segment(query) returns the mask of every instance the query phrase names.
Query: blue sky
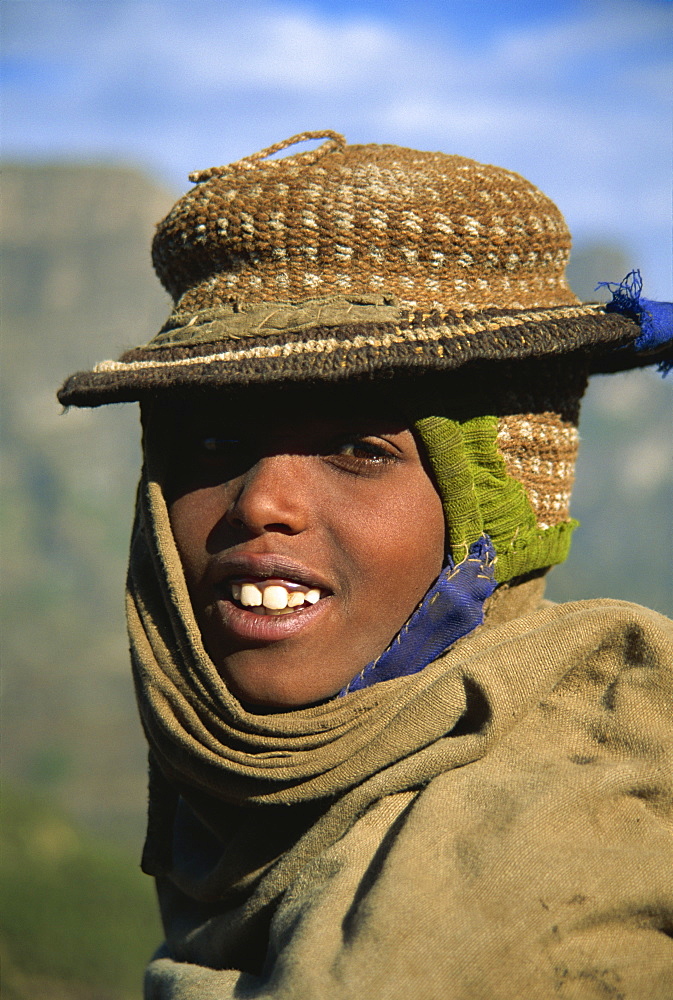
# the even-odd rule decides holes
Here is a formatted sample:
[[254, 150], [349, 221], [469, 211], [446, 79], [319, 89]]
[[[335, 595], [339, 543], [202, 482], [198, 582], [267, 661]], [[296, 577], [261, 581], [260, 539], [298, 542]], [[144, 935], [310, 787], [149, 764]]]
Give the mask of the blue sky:
[[668, 0], [514, 0], [510, 2], [366, 0], [298, 2], [291, 0], [162, 0], [2, 0], [4, 157], [109, 160], [140, 165], [178, 191], [186, 189], [189, 170], [227, 162], [304, 129], [328, 127], [344, 132], [349, 141], [387, 142], [457, 153], [520, 171], [559, 203], [578, 242], [601, 238], [619, 241], [633, 264], [641, 267], [650, 297], [671, 297], [671, 123], [673, 4]]

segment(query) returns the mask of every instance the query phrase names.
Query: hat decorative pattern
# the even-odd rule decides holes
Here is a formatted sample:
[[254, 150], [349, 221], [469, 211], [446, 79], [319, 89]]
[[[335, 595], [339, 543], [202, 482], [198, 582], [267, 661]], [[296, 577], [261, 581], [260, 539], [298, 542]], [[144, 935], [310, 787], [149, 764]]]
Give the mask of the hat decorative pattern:
[[201, 182], [181, 199], [158, 228], [153, 247], [154, 268], [181, 311], [208, 308], [232, 301], [298, 301], [308, 296], [386, 292], [408, 308], [472, 310], [497, 306], [522, 309], [577, 303], [563, 279], [571, 241], [562, 216], [554, 204], [519, 175], [459, 157], [386, 146], [347, 146], [341, 136], [320, 147], [327, 155], [308, 161], [302, 156], [264, 162], [260, 157], [285, 145], [280, 143], [248, 162], [194, 175]]
[[553, 412], [509, 415], [498, 420], [497, 447], [509, 476], [523, 484], [535, 516], [538, 528], [544, 530], [570, 520], [569, 505], [574, 480], [579, 438], [578, 428]]
[[[347, 145], [341, 135], [328, 131], [302, 133], [228, 166], [213, 168], [191, 175], [196, 182], [157, 227], [152, 256], [159, 277], [174, 299], [174, 311], [153, 342], [70, 378], [58, 396], [64, 404], [87, 405], [134, 399], [177, 387], [343, 378], [418, 370], [453, 369], [475, 360], [535, 357], [585, 350], [597, 357], [633, 342], [641, 331], [634, 316], [607, 312], [603, 305], [579, 303], [564, 278], [571, 241], [561, 213], [545, 195], [516, 173], [453, 155], [417, 151], [389, 145]], [[318, 148], [277, 159], [268, 158], [300, 140], [326, 138]], [[609, 368], [639, 364], [628, 349]]]

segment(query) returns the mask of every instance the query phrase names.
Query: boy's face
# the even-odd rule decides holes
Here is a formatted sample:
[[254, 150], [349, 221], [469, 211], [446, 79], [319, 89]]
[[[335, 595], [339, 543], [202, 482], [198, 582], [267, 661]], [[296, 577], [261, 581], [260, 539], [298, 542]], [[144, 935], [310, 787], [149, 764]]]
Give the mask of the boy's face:
[[442, 505], [412, 433], [403, 420], [372, 402], [369, 409], [354, 397], [330, 389], [285, 395], [247, 394], [238, 406], [213, 400], [183, 409], [171, 444], [167, 493], [170, 519], [204, 646], [230, 689], [243, 703], [277, 708], [307, 705], [334, 695], [386, 647], [441, 571], [445, 547]]

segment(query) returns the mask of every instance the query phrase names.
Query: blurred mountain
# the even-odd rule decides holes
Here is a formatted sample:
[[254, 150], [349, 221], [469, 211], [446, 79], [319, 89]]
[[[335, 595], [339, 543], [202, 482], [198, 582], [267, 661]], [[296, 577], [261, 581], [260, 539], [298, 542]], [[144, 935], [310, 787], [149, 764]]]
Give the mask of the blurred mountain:
[[2, 366], [0, 384], [2, 402], [1, 485], [2, 560], [0, 637], [4, 682], [4, 771], [15, 779], [47, 790], [88, 827], [141, 842], [145, 793], [145, 749], [137, 722], [130, 678], [123, 617], [123, 589], [128, 531], [139, 464], [138, 421], [134, 405], [63, 414], [54, 393], [67, 374], [151, 337], [168, 313], [168, 299], [153, 275], [148, 250], [154, 226], [172, 204], [173, 196], [136, 170], [102, 166], [8, 164], [2, 170]]
[[[2, 289], [3, 293], [1, 487], [2, 561], [0, 638], [4, 673], [4, 772], [16, 782], [43, 791], [88, 828], [140, 846], [143, 834], [145, 793], [145, 751], [132, 694], [122, 608], [127, 543], [139, 460], [136, 406], [61, 413], [54, 393], [66, 375], [150, 338], [166, 316], [169, 304], [148, 262], [153, 225], [172, 205], [173, 195], [136, 170], [105, 166], [8, 164], [3, 171]], [[569, 563], [551, 573], [550, 596], [555, 599], [607, 596], [636, 600], [670, 612], [673, 607], [673, 545], [670, 522], [673, 470], [671, 408], [673, 380], [642, 372], [595, 380], [584, 407], [583, 439], [573, 513], [582, 521]], [[620, 279], [630, 267], [619, 247], [599, 244], [577, 248], [571, 276], [579, 295], [590, 299], [597, 280]]]
[[634, 266], [623, 249], [608, 242], [597, 240], [587, 242], [573, 247], [566, 274], [568, 281], [576, 295], [583, 301], [609, 301], [611, 296], [607, 288], [597, 288], [601, 282], [620, 282]]
[[582, 599], [602, 596], [628, 600], [651, 607], [669, 616], [673, 614], [673, 409], [673, 377], [664, 380], [656, 372], [641, 371], [593, 378], [583, 403], [580, 427], [581, 441], [571, 511], [579, 521], [568, 560], [550, 573], [546, 596], [557, 601]]

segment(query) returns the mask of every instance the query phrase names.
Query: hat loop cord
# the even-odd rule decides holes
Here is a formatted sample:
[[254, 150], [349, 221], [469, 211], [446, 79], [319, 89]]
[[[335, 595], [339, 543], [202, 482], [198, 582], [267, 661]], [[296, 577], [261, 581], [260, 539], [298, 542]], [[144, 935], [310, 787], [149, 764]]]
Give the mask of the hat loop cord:
[[[343, 135], [332, 130], [317, 130], [315, 131], [304, 131], [256, 152], [233, 163], [224, 166], [208, 168], [201, 171], [196, 171], [189, 174], [189, 180], [195, 183], [201, 183], [217, 176], [221, 176], [233, 170], [250, 170], [258, 168], [264, 160], [276, 153], [293, 145], [305, 141], [323, 138], [328, 140], [315, 149], [292, 155], [281, 159], [284, 165], [290, 160], [308, 165], [314, 163], [326, 154], [345, 148], [346, 141]], [[270, 165], [281, 161], [272, 161]]]

